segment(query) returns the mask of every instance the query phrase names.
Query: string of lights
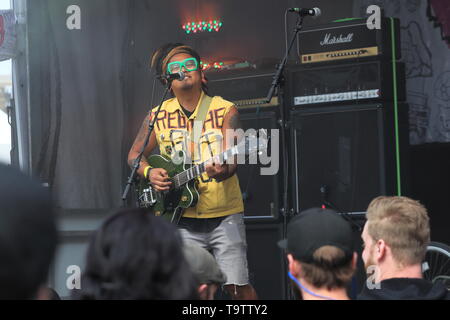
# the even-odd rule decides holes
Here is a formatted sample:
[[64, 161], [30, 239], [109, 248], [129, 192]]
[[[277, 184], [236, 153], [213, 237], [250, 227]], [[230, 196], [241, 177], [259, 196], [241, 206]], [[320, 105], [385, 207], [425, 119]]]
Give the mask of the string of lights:
[[211, 20], [207, 21], [189, 22], [188, 22], [182, 26], [183, 30], [188, 34], [206, 32], [219, 32], [223, 25], [223, 23], [219, 20]]

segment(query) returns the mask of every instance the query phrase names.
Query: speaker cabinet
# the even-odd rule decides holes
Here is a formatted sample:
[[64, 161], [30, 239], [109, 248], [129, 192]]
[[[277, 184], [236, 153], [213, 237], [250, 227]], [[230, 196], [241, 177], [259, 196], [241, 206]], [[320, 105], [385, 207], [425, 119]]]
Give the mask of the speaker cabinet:
[[406, 122], [397, 120], [406, 118], [407, 106], [403, 104], [399, 105], [398, 117], [394, 117], [393, 106], [387, 102], [370, 104], [299, 109], [291, 111], [292, 176], [294, 206], [297, 212], [313, 207], [321, 206], [326, 201], [339, 212], [365, 212], [368, 205], [372, 199], [380, 195], [400, 195], [403, 187], [401, 165], [406, 157], [401, 150], [405, 140]]
[[[261, 168], [263, 167], [258, 160], [258, 164], [242, 164], [238, 166], [237, 172], [244, 201], [244, 219], [254, 221], [258, 220], [273, 221], [279, 218], [278, 210], [279, 197], [278, 182], [279, 175], [261, 175]], [[242, 126], [244, 130], [251, 129], [267, 129], [269, 133], [271, 129], [275, 129], [277, 125], [276, 119], [277, 119], [275, 110], [269, 111], [266, 110], [261, 112], [257, 109], [249, 109], [245, 112], [240, 111], [240, 115]], [[272, 156], [269, 142], [268, 156]]]
[[285, 266], [286, 259], [284, 256], [283, 250], [278, 247], [277, 242], [283, 238], [282, 224], [262, 223], [253, 223], [249, 224], [246, 220], [246, 232], [248, 248], [248, 253], [249, 275], [250, 281], [257, 293], [259, 299], [266, 300], [276, 300], [285, 299], [286, 281], [286, 274], [287, 270]]

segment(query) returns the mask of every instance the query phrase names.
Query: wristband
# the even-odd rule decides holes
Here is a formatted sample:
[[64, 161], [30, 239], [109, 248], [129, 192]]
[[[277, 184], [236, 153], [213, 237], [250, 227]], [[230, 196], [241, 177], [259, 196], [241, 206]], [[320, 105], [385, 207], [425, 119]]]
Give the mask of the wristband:
[[147, 180], [148, 178], [148, 172], [151, 168], [151, 166], [147, 166], [144, 170], [144, 176]]

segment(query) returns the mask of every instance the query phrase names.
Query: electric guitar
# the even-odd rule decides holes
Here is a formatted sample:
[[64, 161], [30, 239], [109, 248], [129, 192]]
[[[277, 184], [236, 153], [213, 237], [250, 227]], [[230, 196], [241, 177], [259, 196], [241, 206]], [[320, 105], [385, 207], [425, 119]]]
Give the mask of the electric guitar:
[[197, 165], [192, 165], [184, 151], [176, 151], [172, 157], [164, 155], [153, 155], [149, 157], [147, 161], [152, 168], [162, 168], [166, 170], [170, 181], [172, 182], [170, 190], [161, 192], [154, 189], [147, 179], [141, 179], [137, 189], [139, 206], [148, 208], [152, 207], [155, 215], [163, 217], [177, 225], [183, 213], [184, 209], [195, 206], [199, 199], [199, 193], [196, 186], [196, 178], [206, 171], [206, 164], [211, 161], [218, 163], [224, 163], [229, 159], [237, 155], [243, 155], [247, 156], [256, 152], [261, 153], [267, 150], [267, 135], [261, 129], [259, 137], [250, 135], [245, 136], [239, 144]]

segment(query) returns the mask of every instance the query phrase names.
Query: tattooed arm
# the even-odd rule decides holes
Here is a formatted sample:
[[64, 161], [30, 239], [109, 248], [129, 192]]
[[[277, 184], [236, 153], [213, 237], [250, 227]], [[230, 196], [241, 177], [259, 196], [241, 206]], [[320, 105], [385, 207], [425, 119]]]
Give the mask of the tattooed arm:
[[[145, 138], [148, 132], [148, 128], [150, 119], [150, 116], [147, 116], [144, 120], [139, 132], [130, 150], [128, 157], [128, 164], [132, 167], [143, 146], [145, 142]], [[147, 177], [153, 186], [157, 191], [162, 191], [169, 190], [171, 184], [167, 171], [161, 168], [155, 168], [150, 170]], [[138, 171], [138, 174], [143, 177], [145, 168], [149, 165], [146, 159], [151, 152], [157, 145], [156, 136], [155, 131], [153, 131], [149, 139], [149, 142], [145, 148], [143, 157], [142, 157]]]
[[[238, 110], [234, 105], [226, 115], [225, 114], [222, 130], [222, 134], [224, 138], [223, 150], [226, 150], [236, 144], [235, 140], [236, 137], [238, 143], [242, 139], [242, 135], [235, 136], [230, 132], [234, 130], [242, 129]], [[207, 173], [209, 177], [215, 178], [218, 182], [225, 180], [234, 175], [237, 169], [237, 158], [235, 157], [233, 164], [222, 164], [224, 165], [216, 164], [213, 166], [207, 166]]]
[[[148, 114], [144, 120], [136, 138], [129, 152], [128, 157], [128, 163], [130, 167], [133, 167], [135, 160], [139, 154], [145, 142], [145, 138], [148, 132], [149, 121], [150, 119]], [[142, 158], [138, 172], [139, 175], [143, 176], [145, 169], [148, 165], [146, 158], [157, 145], [156, 136], [154, 130], [150, 137], [149, 142], [144, 152], [144, 156]]]
[[[223, 123], [222, 133], [224, 137], [224, 150], [228, 149], [240, 142], [243, 137], [239, 129], [242, 129], [242, 124], [241, 124], [239, 112], [234, 105], [227, 114], [224, 119], [224, 125]], [[228, 164], [228, 177], [234, 175], [237, 169], [237, 157], [235, 156], [232, 164]], [[239, 133], [236, 136], [235, 133]], [[238, 129], [239, 131], [234, 132]]]

